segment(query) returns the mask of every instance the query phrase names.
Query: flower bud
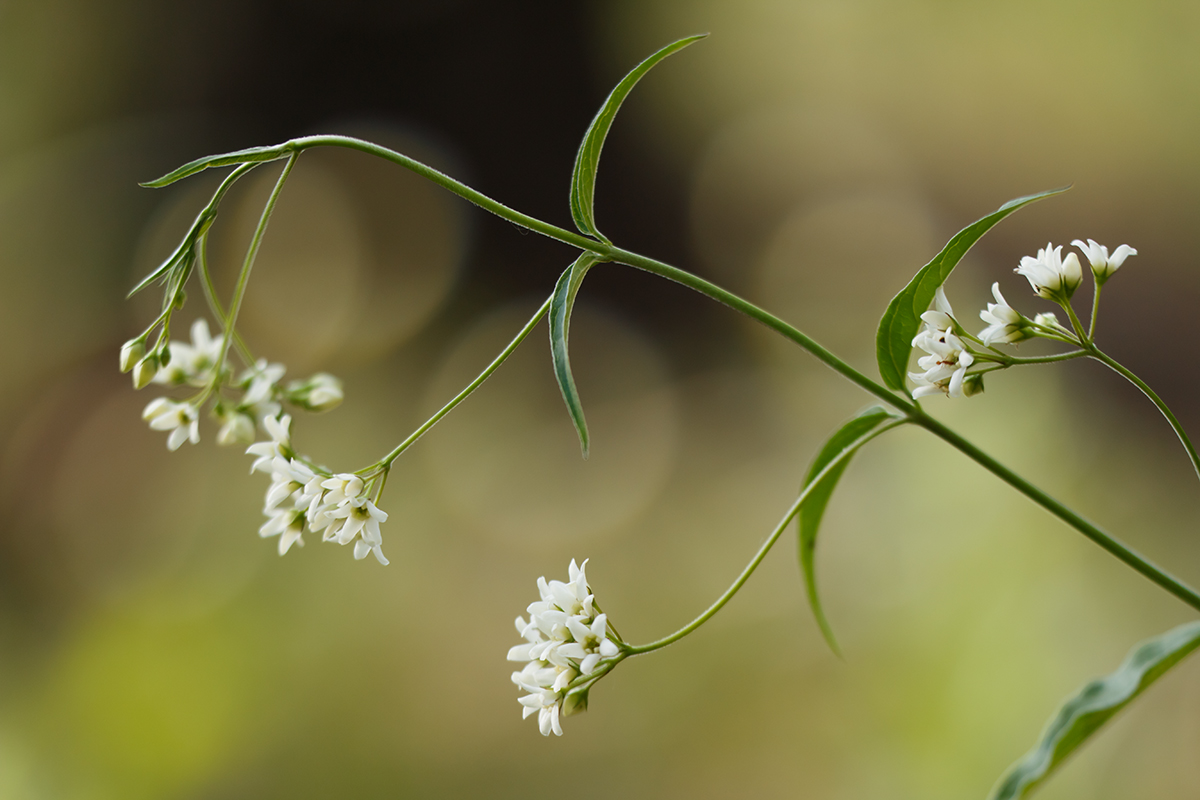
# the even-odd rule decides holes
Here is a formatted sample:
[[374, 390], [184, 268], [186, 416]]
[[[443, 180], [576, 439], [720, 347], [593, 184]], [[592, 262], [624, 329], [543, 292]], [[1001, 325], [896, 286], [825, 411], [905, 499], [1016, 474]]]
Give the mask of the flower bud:
[[141, 389], [150, 384], [158, 371], [160, 362], [159, 357], [157, 353], [151, 353], [139, 360], [132, 370], [133, 385], [135, 389]]
[[293, 382], [288, 387], [287, 400], [293, 404], [314, 412], [321, 412], [330, 410], [341, 404], [344, 395], [341, 380], [327, 373], [317, 373], [306, 380]]
[[223, 410], [217, 413], [217, 418], [223, 423], [216, 437], [218, 445], [225, 446], [237, 444], [250, 444], [254, 442], [256, 429], [254, 420], [248, 415], [239, 411], [231, 411]]
[[983, 373], [975, 373], [965, 377], [962, 386], [963, 395], [967, 397], [983, 393], [984, 389]]
[[126, 373], [133, 369], [136, 364], [145, 356], [145, 341], [143, 337], [137, 339], [132, 339], [124, 343], [120, 352], [119, 364], [121, 373]]
[[590, 687], [575, 690], [568, 693], [562, 702], [562, 716], [567, 717], [587, 711], [588, 705], [588, 695]]

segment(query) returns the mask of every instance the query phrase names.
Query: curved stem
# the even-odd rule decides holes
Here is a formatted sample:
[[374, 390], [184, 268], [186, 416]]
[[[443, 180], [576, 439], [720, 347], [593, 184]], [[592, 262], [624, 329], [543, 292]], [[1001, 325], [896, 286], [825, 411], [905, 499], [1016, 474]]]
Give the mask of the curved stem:
[[1049, 363], [1059, 362], [1073, 359], [1089, 355], [1089, 351], [1080, 349], [1068, 352], [1038, 357], [1008, 357], [1003, 363], [1013, 366], [1019, 365]]
[[1200, 476], [1200, 457], [1184, 430], [1182, 425], [1169, 408], [1147, 384], [1122, 365], [1094, 346], [1091, 351], [1092, 356], [1111, 369], [1124, 377], [1138, 388], [1152, 401], [1169, 423], [1184, 447], [1199, 478]]
[[288, 159], [269, 197], [252, 238], [238, 279], [225, 323], [225, 335], [215, 374], [219, 375], [224, 364], [236, 329], [236, 321], [241, 307], [249, 277], [276, 202], [289, 175], [298, 157], [298, 153], [293, 153]]
[[953, 446], [1081, 533], [1126, 564], [1193, 608], [1200, 611], [1200, 593], [1168, 573], [1091, 522], [1056, 500], [938, 421], [922, 412], [909, 418], [912, 422], [924, 428]]
[[[1132, 550], [1000, 464], [966, 440], [927, 415], [911, 399], [892, 392], [861, 373], [797, 329], [755, 305], [699, 277], [659, 261], [591, 239], [518, 212], [449, 177], [407, 156], [363, 140], [333, 135], [302, 137], [274, 147], [274, 158], [289, 157], [289, 169], [297, 154], [310, 147], [331, 146], [349, 148], [380, 157], [409, 169], [486, 210], [523, 227], [578, 248], [598, 254], [604, 261], [615, 261], [656, 274], [693, 289], [752, 318], [801, 346], [854, 384], [906, 414], [908, 418], [941, 437], [1142, 574], [1193, 607], [1200, 610], [1200, 594]], [[1200, 475], [1200, 461], [1171, 412], [1144, 383], [1096, 349], [1094, 355], [1140, 387], [1156, 404], [1176, 429]], [[445, 413], [441, 412], [387, 457], [392, 459]], [[1090, 345], [1069, 302], [1064, 307], [1085, 347]], [[724, 598], [693, 625], [701, 624], [729, 598]], [[228, 161], [215, 161], [209, 166], [225, 166], [238, 163], [232, 154]], [[644, 647], [651, 648], [670, 643], [664, 640]], [[778, 539], [782, 527], [771, 536]], [[461, 393], [451, 404], [466, 396]], [[735, 594], [740, 583], [730, 589]]]
[[606, 253], [610, 248], [602, 243], [584, 235], [555, 226], [519, 212], [424, 164], [400, 153], [364, 140], [338, 135], [317, 135], [297, 138], [278, 146], [280, 157], [289, 152], [298, 153], [305, 149], [322, 146], [334, 146], [360, 151], [400, 165], [424, 177], [476, 205], [513, 223], [579, 248], [600, 253]]
[[905, 418], [884, 425], [860, 437], [848, 445], [830, 461], [811, 479], [749, 563], [730, 587], [708, 609], [686, 626], [663, 638], [645, 645], [627, 646], [622, 650], [629, 655], [639, 655], [657, 650], [689, 635], [716, 614], [740, 589], [750, 577], [800, 510], [805, 500], [827, 474], [852, 455], [863, 445], [885, 432], [907, 423], [909, 419]]
[[381, 467], [385, 469], [405, 450], [414, 443], [448, 413], [477, 389], [494, 372], [506, 361], [547, 312], [551, 303], [552, 297], [545, 301], [516, 336], [486, 368], [473, 381], [400, 444], [369, 469]]

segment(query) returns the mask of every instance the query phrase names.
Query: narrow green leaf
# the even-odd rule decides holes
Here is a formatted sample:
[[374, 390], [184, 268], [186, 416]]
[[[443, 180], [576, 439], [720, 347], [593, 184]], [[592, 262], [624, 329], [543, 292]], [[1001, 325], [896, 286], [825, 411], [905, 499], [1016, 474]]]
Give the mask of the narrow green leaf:
[[549, 312], [549, 325], [552, 361], [555, 375], [568, 410], [579, 436], [583, 458], [587, 458], [589, 451], [589, 438], [583, 410], [570, 367], [568, 347], [570, 319], [577, 293], [586, 274], [599, 260], [593, 253], [583, 253], [559, 278], [554, 291]]
[[[805, 581], [809, 603], [815, 618], [826, 641], [835, 654], [841, 657], [841, 651], [823, 610], [818, 593], [815, 574], [815, 549], [818, 530], [828, 502], [852, 456], [852, 452], [822, 476], [803, 501], [798, 516], [798, 544], [799, 558]], [[827, 465], [848, 448], [855, 450], [862, 444], [859, 439], [893, 416], [882, 408], [877, 406], [868, 409], [846, 423], [830, 438], [819, 452], [807, 472], [802, 489], [808, 488]]]
[[185, 239], [172, 255], [159, 266], [142, 279], [135, 287], [128, 292], [126, 299], [131, 297], [166, 275], [184, 259], [190, 255], [186, 251], [190, 246], [190, 241]]
[[1132, 701], [1166, 672], [1200, 646], [1200, 622], [1193, 622], [1176, 628], [1160, 636], [1142, 643], [1130, 654], [1118, 670], [1107, 677], [1090, 682], [1064, 704], [1046, 728], [1038, 745], [1012, 766], [991, 792], [990, 800], [1017, 800], [1025, 797], [1041, 784], [1072, 753], [1113, 716]]
[[992, 213], [971, 224], [957, 233], [929, 263], [922, 267], [906, 287], [892, 299], [880, 321], [877, 333], [877, 358], [881, 376], [888, 387], [900, 391], [906, 391], [905, 381], [912, 340], [916, 335], [921, 324], [920, 315], [928, 310], [937, 290], [947, 279], [954, 268], [974, 244], [992, 227], [1007, 216], [1020, 208], [1038, 200], [1065, 192], [1071, 187], [1065, 187], [1011, 200]]
[[272, 161], [286, 156], [289, 152], [283, 145], [252, 148], [204, 157], [192, 161], [157, 179], [139, 185], [148, 188], [161, 188], [206, 169], [248, 163]]
[[601, 152], [605, 139], [619, 108], [637, 82], [662, 59], [709, 35], [702, 34], [679, 40], [668, 45], [645, 60], [626, 76], [612, 91], [589, 126], [578, 151], [573, 171], [570, 194], [570, 204], [573, 218], [580, 231], [593, 236], [607, 243], [608, 239], [599, 232], [595, 224], [593, 208], [596, 176]]

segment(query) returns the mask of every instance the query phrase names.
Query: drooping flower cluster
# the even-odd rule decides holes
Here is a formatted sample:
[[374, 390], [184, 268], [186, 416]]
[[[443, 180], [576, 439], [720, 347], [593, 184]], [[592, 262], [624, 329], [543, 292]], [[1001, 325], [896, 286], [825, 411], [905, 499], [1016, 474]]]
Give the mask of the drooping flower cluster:
[[601, 660], [619, 655], [621, 647], [609, 635], [607, 615], [596, 612], [594, 598], [585, 576], [586, 561], [579, 567], [573, 559], [569, 565], [569, 582], [548, 581], [542, 576], [537, 583], [541, 599], [528, 606], [529, 622], [519, 615], [516, 619], [517, 632], [527, 641], [509, 649], [508, 661], [527, 662], [522, 670], [512, 673], [512, 681], [528, 694], [518, 699], [523, 707], [523, 718], [538, 712], [541, 735], [562, 735], [560, 718], [587, 707], [568, 701], [568, 688], [577, 678], [594, 674]]
[[213, 373], [223, 352], [224, 336], [212, 337], [205, 319], [199, 318], [193, 324], [191, 329], [192, 343], [173, 341], [168, 342], [169, 361], [161, 365], [151, 379], [152, 383], [172, 386], [187, 385], [205, 387], [213, 382]]
[[303, 546], [302, 534], [306, 528], [315, 533], [323, 533], [322, 539], [344, 545], [354, 543], [354, 558], [359, 561], [371, 553], [383, 566], [389, 563], [382, 553], [380, 524], [389, 517], [369, 498], [369, 489], [360, 476], [348, 473], [332, 474], [315, 467], [295, 453], [290, 440], [291, 416], [267, 417], [262, 421], [271, 439], [251, 445], [246, 453], [257, 456], [250, 472], [261, 471], [271, 475], [271, 483], [266, 493], [264, 513], [269, 519], [258, 529], [261, 537], [279, 536], [279, 554], [284, 555], [294, 543]]
[[154, 430], [171, 430], [167, 446], [174, 451], [185, 441], [199, 442], [199, 406], [212, 397], [212, 415], [221, 425], [216, 438], [220, 445], [249, 444], [255, 440], [256, 427], [265, 431], [264, 420], [281, 415], [284, 402], [316, 413], [337, 407], [343, 398], [341, 381], [326, 373], [318, 373], [305, 380], [281, 384], [286, 367], [260, 359], [233, 381], [227, 365], [219, 364], [225, 352], [224, 334], [213, 337], [205, 320], [199, 318], [191, 327], [191, 343], [172, 341], [147, 356], [143, 339], [127, 341], [121, 352], [121, 369], [133, 372], [135, 389], [152, 383], [169, 387], [192, 386], [202, 390], [197, 399], [182, 401], [159, 398], [149, 404], [143, 415]]
[[913, 340], [912, 344], [928, 354], [918, 359], [918, 365], [924, 372], [913, 372], [908, 375], [917, 385], [912, 397], [917, 398], [931, 394], [944, 393], [952, 397], [959, 397], [973, 393], [965, 383], [967, 369], [974, 363], [974, 357], [963, 341], [955, 332], [955, 322], [952, 310], [941, 288], [935, 294], [935, 310], [926, 312], [920, 317], [926, 325]]

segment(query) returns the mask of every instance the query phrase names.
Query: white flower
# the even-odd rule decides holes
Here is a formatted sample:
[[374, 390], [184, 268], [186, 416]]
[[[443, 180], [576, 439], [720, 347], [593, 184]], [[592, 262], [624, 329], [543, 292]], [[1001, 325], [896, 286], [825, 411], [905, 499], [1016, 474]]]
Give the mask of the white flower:
[[1039, 249], [1037, 257], [1026, 256], [1021, 259], [1020, 264], [1014, 271], [1026, 277], [1035, 293], [1041, 297], [1062, 303], [1067, 302], [1082, 280], [1082, 271], [1077, 256], [1070, 252], [1064, 260], [1061, 255], [1062, 246], [1054, 247], [1049, 242], [1046, 248]]
[[[539, 730], [544, 737], [553, 733], [558, 736], [562, 735], [560, 718], [563, 695], [558, 692], [547, 689], [541, 689], [518, 699], [524, 709], [523, 716], [527, 717], [536, 711], [539, 715]], [[530, 688], [522, 685], [522, 688]]]
[[912, 341], [912, 345], [925, 351], [928, 355], [918, 359], [918, 365], [924, 372], [910, 372], [908, 377], [918, 385], [913, 394], [914, 398], [942, 392], [952, 397], [964, 397], [963, 384], [967, 370], [974, 362], [974, 357], [963, 342], [953, 331], [955, 324], [952, 310], [940, 287], [935, 296], [936, 311], [926, 311], [921, 317], [926, 325]]
[[955, 324], [954, 313], [945, 295], [942, 287], [938, 287], [934, 297], [935, 310], [927, 311], [921, 315], [921, 319], [931, 328], [940, 331], [953, 331]]
[[359, 476], [349, 473], [340, 473], [324, 480], [321, 485], [326, 490], [325, 497], [325, 502], [337, 506], [356, 499], [360, 497], [364, 488], [364, 483]]
[[585, 576], [586, 559], [582, 566], [571, 560], [568, 582], [537, 580], [541, 599], [529, 605], [530, 621], [518, 616], [515, 621], [516, 630], [526, 641], [509, 649], [507, 656], [509, 661], [527, 661], [522, 671], [512, 673], [512, 681], [529, 693], [519, 699], [526, 718], [535, 712], [539, 713], [539, 728], [543, 735], [561, 735], [560, 718], [586, 709], [587, 686], [568, 691], [577, 678], [594, 674], [602, 659], [620, 656], [620, 645], [608, 636], [607, 615], [595, 612], [595, 600]]
[[1118, 247], [1110, 256], [1106, 247], [1089, 238], [1086, 244], [1077, 238], [1071, 243], [1083, 252], [1088, 259], [1094, 276], [1098, 283], [1102, 284], [1121, 266], [1128, 256], [1137, 254], [1136, 250], [1125, 244]]
[[1031, 337], [1028, 320], [1008, 305], [1002, 295], [996, 281], [991, 289], [997, 303], [988, 303], [986, 310], [980, 312], [981, 319], [990, 325], [979, 333], [979, 339], [986, 345], [1013, 343]]
[[310, 411], [319, 412], [331, 410], [340, 404], [344, 398], [341, 380], [327, 373], [318, 373], [303, 381], [294, 381], [288, 385], [288, 401]]
[[289, 430], [291, 421], [291, 416], [286, 414], [279, 417], [268, 417], [263, 420], [263, 426], [271, 437], [271, 441], [258, 442], [247, 448], [246, 453], [258, 456], [251, 468], [251, 474], [255, 471], [271, 472], [273, 459], [278, 458], [289, 460], [294, 454], [291, 447]]
[[580, 617], [569, 617], [567, 625], [574, 640], [558, 648], [558, 656], [569, 659], [576, 659], [580, 661], [580, 672], [585, 675], [591, 674], [600, 659], [617, 655], [619, 649], [606, 635], [607, 619], [605, 614], [598, 614], [590, 626], [584, 623]]
[[280, 415], [281, 407], [276, 399], [278, 383], [286, 371], [284, 365], [268, 363], [265, 359], [259, 359], [254, 367], [245, 371], [239, 378], [239, 383], [247, 387], [240, 405], [260, 421]]
[[303, 507], [302, 500], [305, 486], [315, 476], [312, 470], [296, 459], [286, 460], [277, 456], [271, 463], [272, 483], [267, 492], [265, 503], [265, 512], [270, 512], [285, 500], [291, 498], [293, 502], [293, 508], [299, 509]]
[[294, 543], [302, 547], [305, 543], [301, 537], [304, 525], [304, 512], [293, 509], [276, 509], [269, 512], [271, 518], [259, 528], [259, 535], [264, 538], [276, 535], [280, 536], [278, 549], [281, 556], [285, 554]]
[[[338, 544], [345, 545], [358, 538], [354, 550], [354, 559], [360, 560], [370, 553], [383, 565], [388, 565], [388, 560], [382, 555], [380, 523], [387, 521], [388, 515], [376, 507], [373, 502], [365, 498], [357, 498], [341, 505], [329, 514], [335, 521], [324, 536], [325, 540], [336, 540]], [[336, 520], [343, 520], [340, 524]]]
[[191, 344], [174, 341], [168, 343], [169, 357], [153, 379], [155, 383], [173, 385], [186, 383], [197, 386], [206, 386], [212, 381], [213, 373], [222, 354], [224, 338], [222, 334], [214, 338], [210, 334], [206, 320], [202, 318], [194, 322], [191, 329], [192, 340]]
[[161, 397], [150, 402], [143, 412], [143, 419], [149, 422], [151, 429], [163, 431], [167, 430], [171, 431], [167, 441], [168, 450], [176, 451], [186, 439], [195, 444], [200, 440], [198, 426], [199, 412], [192, 404]]

